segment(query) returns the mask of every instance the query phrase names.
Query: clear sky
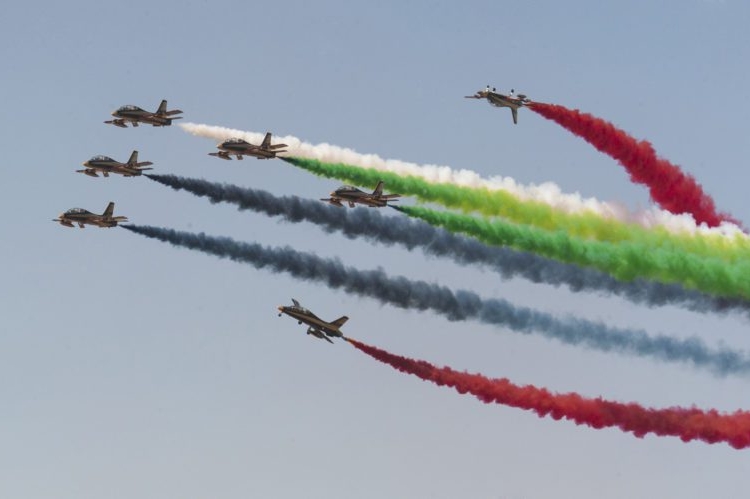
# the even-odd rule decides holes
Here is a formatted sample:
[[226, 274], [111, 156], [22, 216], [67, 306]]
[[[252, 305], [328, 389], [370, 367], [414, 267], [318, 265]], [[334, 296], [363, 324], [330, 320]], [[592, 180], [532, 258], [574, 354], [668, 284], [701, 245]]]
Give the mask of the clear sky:
[[92, 155], [104, 154], [124, 161], [134, 148], [160, 172], [197, 177], [316, 199], [329, 193], [338, 182], [316, 178], [280, 161], [220, 161], [207, 155], [216, 144], [175, 127], [122, 129], [102, 124], [119, 105], [134, 104], [152, 110], [164, 97], [190, 121], [327, 142], [388, 158], [469, 168], [485, 176], [506, 175], [526, 184], [553, 181], [565, 190], [640, 209], [650, 205], [645, 188], [631, 184], [620, 165], [549, 121], [523, 109], [515, 127], [508, 111], [461, 98], [489, 84], [596, 114], [653, 143], [657, 151], [695, 176], [721, 208], [748, 223], [747, 122], [750, 111], [750, 6], [742, 1], [651, 2], [543, 1], [521, 2], [231, 2], [11, 2], [0, 19], [2, 175], [0, 205], [5, 216], [0, 257], [0, 496], [22, 498], [471, 497], [517, 499], [526, 498], [739, 497], [745, 495], [750, 455], [723, 444], [683, 443], [675, 438], [635, 438], [616, 429], [596, 430], [473, 399], [393, 371], [340, 341], [333, 345], [310, 338], [291, 318], [277, 318], [275, 307], [296, 298], [327, 320], [347, 314], [346, 334], [390, 351], [521, 383], [658, 407], [678, 405], [725, 410], [750, 409], [747, 378], [718, 378], [690, 367], [586, 350], [473, 322], [450, 322], [433, 314], [398, 309], [312, 283], [177, 248], [118, 229], [67, 229], [49, 221], [62, 211], [78, 206], [100, 213], [109, 200], [133, 222], [294, 247], [355, 265], [474, 291], [563, 316], [571, 315], [678, 337], [699, 336], [709, 344], [748, 349], [748, 319], [737, 315], [701, 315], [674, 308], [649, 309], [619, 300], [502, 278], [481, 268], [464, 268], [446, 260], [326, 234], [310, 224], [293, 225], [178, 193], [143, 178], [90, 178], [73, 172]]

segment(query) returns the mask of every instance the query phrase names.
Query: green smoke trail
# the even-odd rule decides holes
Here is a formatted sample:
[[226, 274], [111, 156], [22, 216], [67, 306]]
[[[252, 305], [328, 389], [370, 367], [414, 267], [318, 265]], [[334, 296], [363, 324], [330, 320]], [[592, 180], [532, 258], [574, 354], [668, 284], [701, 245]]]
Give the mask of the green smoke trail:
[[489, 220], [452, 212], [433, 210], [421, 207], [408, 206], [395, 208], [408, 215], [453, 232], [466, 234], [492, 245], [505, 246], [546, 256], [563, 262], [596, 268], [612, 275], [619, 280], [628, 281], [641, 277], [668, 283], [678, 283], [689, 288], [720, 296], [750, 298], [750, 262], [730, 263], [714, 258], [702, 258], [684, 252], [650, 247], [644, 244], [631, 242], [615, 243], [584, 240], [573, 237], [561, 231], [552, 232], [537, 228], [509, 223], [499, 219]]
[[338, 163], [327, 163], [316, 160], [294, 157], [284, 157], [284, 161], [317, 175], [367, 187], [374, 188], [379, 180], [383, 180], [389, 191], [415, 197], [422, 201], [436, 203], [466, 212], [477, 212], [486, 216], [500, 216], [515, 222], [554, 231], [561, 230], [575, 237], [608, 242], [628, 241], [667, 250], [688, 252], [700, 256], [721, 258], [729, 262], [738, 262], [750, 258], [750, 241], [740, 234], [736, 236], [675, 234], [662, 227], [648, 229], [636, 224], [627, 223], [611, 218], [604, 218], [592, 212], [568, 213], [553, 208], [546, 203], [520, 199], [507, 191], [468, 187], [442, 183], [432, 183], [418, 177]]

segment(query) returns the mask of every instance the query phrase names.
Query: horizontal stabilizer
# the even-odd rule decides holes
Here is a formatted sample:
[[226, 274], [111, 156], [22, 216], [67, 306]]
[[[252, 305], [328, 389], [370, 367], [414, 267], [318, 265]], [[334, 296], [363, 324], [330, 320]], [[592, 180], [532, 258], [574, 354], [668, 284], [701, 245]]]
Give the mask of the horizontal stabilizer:
[[270, 145], [270, 148], [273, 149], [277, 149], [287, 147], [289, 146], [285, 144], [276, 144], [274, 145]]
[[[183, 113], [183, 111], [179, 110], [170, 110], [172, 111], [168, 111], [164, 114], [167, 116], [172, 116], [174, 115]], [[179, 119], [177, 118], [172, 118], [175, 119]]]

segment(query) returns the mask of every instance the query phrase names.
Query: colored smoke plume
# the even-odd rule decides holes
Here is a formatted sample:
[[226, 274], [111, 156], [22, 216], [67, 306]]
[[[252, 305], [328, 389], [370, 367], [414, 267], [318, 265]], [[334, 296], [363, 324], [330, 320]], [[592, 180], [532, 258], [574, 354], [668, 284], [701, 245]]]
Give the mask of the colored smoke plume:
[[491, 379], [481, 375], [456, 371], [448, 367], [437, 367], [423, 360], [416, 360], [400, 356], [346, 337], [346, 340], [357, 349], [399, 371], [416, 376], [439, 386], [448, 386], [462, 394], [469, 393], [485, 403], [495, 403], [535, 412], [540, 417], [550, 416], [556, 420], [565, 419], [597, 429], [614, 427], [641, 438], [648, 434], [660, 436], [675, 436], [686, 442], [696, 440], [712, 444], [724, 442], [737, 449], [747, 448], [750, 444], [750, 412], [739, 410], [733, 413], [721, 413], [717, 411], [675, 407], [664, 409], [646, 408], [638, 404], [608, 401], [601, 398], [586, 398], [575, 393], [558, 394], [529, 385], [519, 386], [505, 378]]
[[594, 292], [618, 295], [636, 303], [652, 306], [676, 305], [697, 312], [725, 312], [732, 309], [744, 312], [750, 311], [750, 303], [739, 299], [721, 299], [676, 285], [638, 279], [624, 283], [601, 271], [564, 263], [531, 253], [485, 244], [471, 237], [459, 235], [412, 218], [383, 216], [379, 210], [360, 208], [352, 210], [333, 207], [321, 202], [293, 196], [276, 196], [266, 191], [172, 175], [146, 174], [148, 178], [176, 190], [184, 190], [200, 197], [206, 197], [213, 203], [223, 202], [235, 204], [240, 210], [251, 210], [271, 216], [280, 216], [288, 222], [311, 222], [321, 227], [328, 233], [339, 231], [348, 238], [364, 238], [373, 243], [385, 245], [398, 244], [410, 250], [421, 249], [425, 254], [449, 258], [458, 263], [466, 265], [479, 264], [492, 269], [505, 278], [521, 277], [533, 282], [567, 287], [571, 291]]
[[658, 157], [652, 145], [644, 140], [637, 140], [611, 123], [587, 113], [569, 109], [563, 106], [543, 103], [534, 103], [528, 106], [533, 111], [565, 128], [572, 133], [584, 139], [598, 150], [610, 156], [624, 166], [633, 182], [647, 186], [651, 197], [658, 205], [675, 214], [690, 213], [699, 224], [704, 223], [711, 227], [715, 227], [725, 222], [739, 225], [737, 221], [730, 216], [717, 211], [713, 199], [704, 192], [696, 180], [690, 175], [685, 173], [677, 166], [662, 158]]
[[216, 237], [150, 226], [120, 225], [126, 230], [175, 245], [249, 264], [256, 268], [265, 268], [278, 272], [286, 272], [298, 279], [318, 282], [328, 287], [371, 298], [405, 309], [431, 311], [454, 321], [476, 320], [523, 334], [534, 333], [572, 345], [579, 345], [603, 351], [628, 353], [670, 362], [687, 362], [697, 367], [706, 368], [719, 375], [750, 373], [750, 358], [729, 348], [710, 349], [698, 338], [676, 339], [665, 335], [651, 336], [641, 329], [613, 328], [602, 323], [571, 317], [560, 318], [525, 307], [515, 306], [507, 301], [499, 299], [483, 299], [474, 292], [465, 290], [453, 291], [446, 287], [424, 281], [411, 280], [401, 276], [391, 277], [381, 269], [365, 271], [343, 265], [339, 259], [327, 259], [288, 247], [269, 247], [254, 243], [239, 242], [225, 237]]

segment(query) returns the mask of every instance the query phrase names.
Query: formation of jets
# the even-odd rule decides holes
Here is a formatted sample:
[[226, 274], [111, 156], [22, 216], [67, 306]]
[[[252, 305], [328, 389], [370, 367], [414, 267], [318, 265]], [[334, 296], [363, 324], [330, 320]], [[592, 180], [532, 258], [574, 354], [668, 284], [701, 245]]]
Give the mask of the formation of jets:
[[485, 89], [478, 91], [473, 96], [465, 96], [465, 98], [481, 99], [485, 99], [494, 106], [499, 107], [507, 107], [511, 109], [514, 124], [517, 124], [518, 120], [518, 109], [526, 105], [531, 102], [526, 95], [520, 94], [516, 95], [514, 90], [512, 88], [508, 95], [498, 93], [494, 87], [490, 88], [489, 84]]
[[115, 202], [110, 202], [101, 215], [93, 213], [81, 208], [73, 208], [59, 215], [57, 219], [52, 220], [58, 222], [62, 225], [68, 227], [73, 227], [77, 223], [82, 230], [86, 224], [109, 228], [117, 226], [119, 222], [126, 222], [129, 220], [124, 216], [113, 216]]
[[231, 160], [231, 155], [235, 155], [238, 160], [242, 160], [244, 156], [252, 156], [258, 159], [268, 159], [275, 158], [278, 153], [287, 152], [282, 148], [289, 147], [285, 144], [271, 144], [272, 134], [267, 132], [264, 139], [260, 145], [254, 145], [240, 138], [230, 138], [217, 145], [219, 152], [213, 152], [208, 154], [226, 160]]
[[[142, 123], [157, 127], [170, 126], [173, 120], [182, 118], [182, 110], [167, 110], [167, 100], [163, 100], [155, 112], [149, 112], [137, 106], [129, 105], [122, 106], [111, 114], [115, 119], [103, 122], [126, 129], [129, 122], [134, 128]], [[306, 333], [333, 344], [332, 337], [344, 338], [340, 328], [349, 320], [346, 315], [328, 323], [302, 306], [296, 299], [292, 299], [292, 306], [278, 306], [279, 316], [287, 315], [308, 326]], [[276, 158], [278, 153], [286, 153], [287, 144], [271, 144], [272, 135], [269, 131], [260, 145], [252, 144], [241, 138], [228, 138], [216, 146], [219, 151], [208, 154], [226, 160], [231, 160], [233, 155], [240, 161], [245, 155], [261, 159]], [[372, 207], [385, 207], [401, 198], [401, 194], [383, 194], [384, 181], [379, 181], [372, 193], [365, 192], [353, 186], [343, 186], [330, 193], [330, 197], [320, 199], [334, 206], [343, 207], [345, 203], [352, 208], [357, 204]], [[126, 164], [106, 156], [98, 155], [83, 163], [84, 169], [75, 171], [97, 178], [99, 173], [106, 177], [113, 173], [127, 177], [140, 176], [153, 162], [138, 162], [138, 151], [134, 150]], [[114, 202], [110, 202], [102, 214], [97, 214], [81, 208], [72, 208], [61, 214], [54, 221], [68, 227], [91, 225], [109, 228], [129, 220], [124, 216], [114, 216]], [[489, 86], [465, 98], [484, 99], [496, 107], [507, 107], [511, 109], [513, 121], [517, 125], [517, 110], [531, 102], [524, 94], [515, 95], [514, 89], [507, 95], [499, 93]]]
[[297, 320], [299, 324], [304, 324], [308, 325], [307, 334], [327, 341], [333, 343], [330, 337], [343, 337], [340, 327], [344, 325], [348, 319], [348, 316], [343, 316], [331, 322], [324, 321], [309, 310], [301, 306], [297, 299], [292, 299], [293, 305], [289, 306], [281, 306], [277, 307], [280, 317], [285, 314]]
[[343, 201], [353, 208], [357, 204], [361, 204], [370, 207], [383, 207], [387, 206], [389, 201], [393, 202], [398, 200], [401, 194], [383, 194], [384, 181], [379, 181], [372, 193], [366, 193], [355, 187], [347, 185], [339, 188], [332, 192], [329, 198], [322, 198], [321, 201], [325, 201], [334, 206], [343, 207]]
[[75, 171], [93, 177], [98, 177], [97, 172], [101, 172], [104, 177], [108, 177], [110, 173], [122, 175], [126, 177], [140, 176], [144, 170], [153, 170], [145, 167], [152, 165], [153, 163], [149, 161], [143, 162], [138, 162], [138, 151], [134, 149], [127, 163], [118, 162], [109, 157], [101, 155], [95, 156], [83, 163], [84, 169]]
[[140, 123], [149, 124], [155, 127], [166, 126], [170, 126], [173, 120], [183, 118], [175, 115], [183, 113], [181, 110], [167, 110], [167, 100], [162, 100], [156, 112], [149, 112], [137, 106], [131, 105], [126, 105], [122, 106], [110, 114], [116, 119], [103, 122], [109, 124], [124, 128], [127, 128], [127, 123], [131, 123], [132, 127], [137, 127]]

